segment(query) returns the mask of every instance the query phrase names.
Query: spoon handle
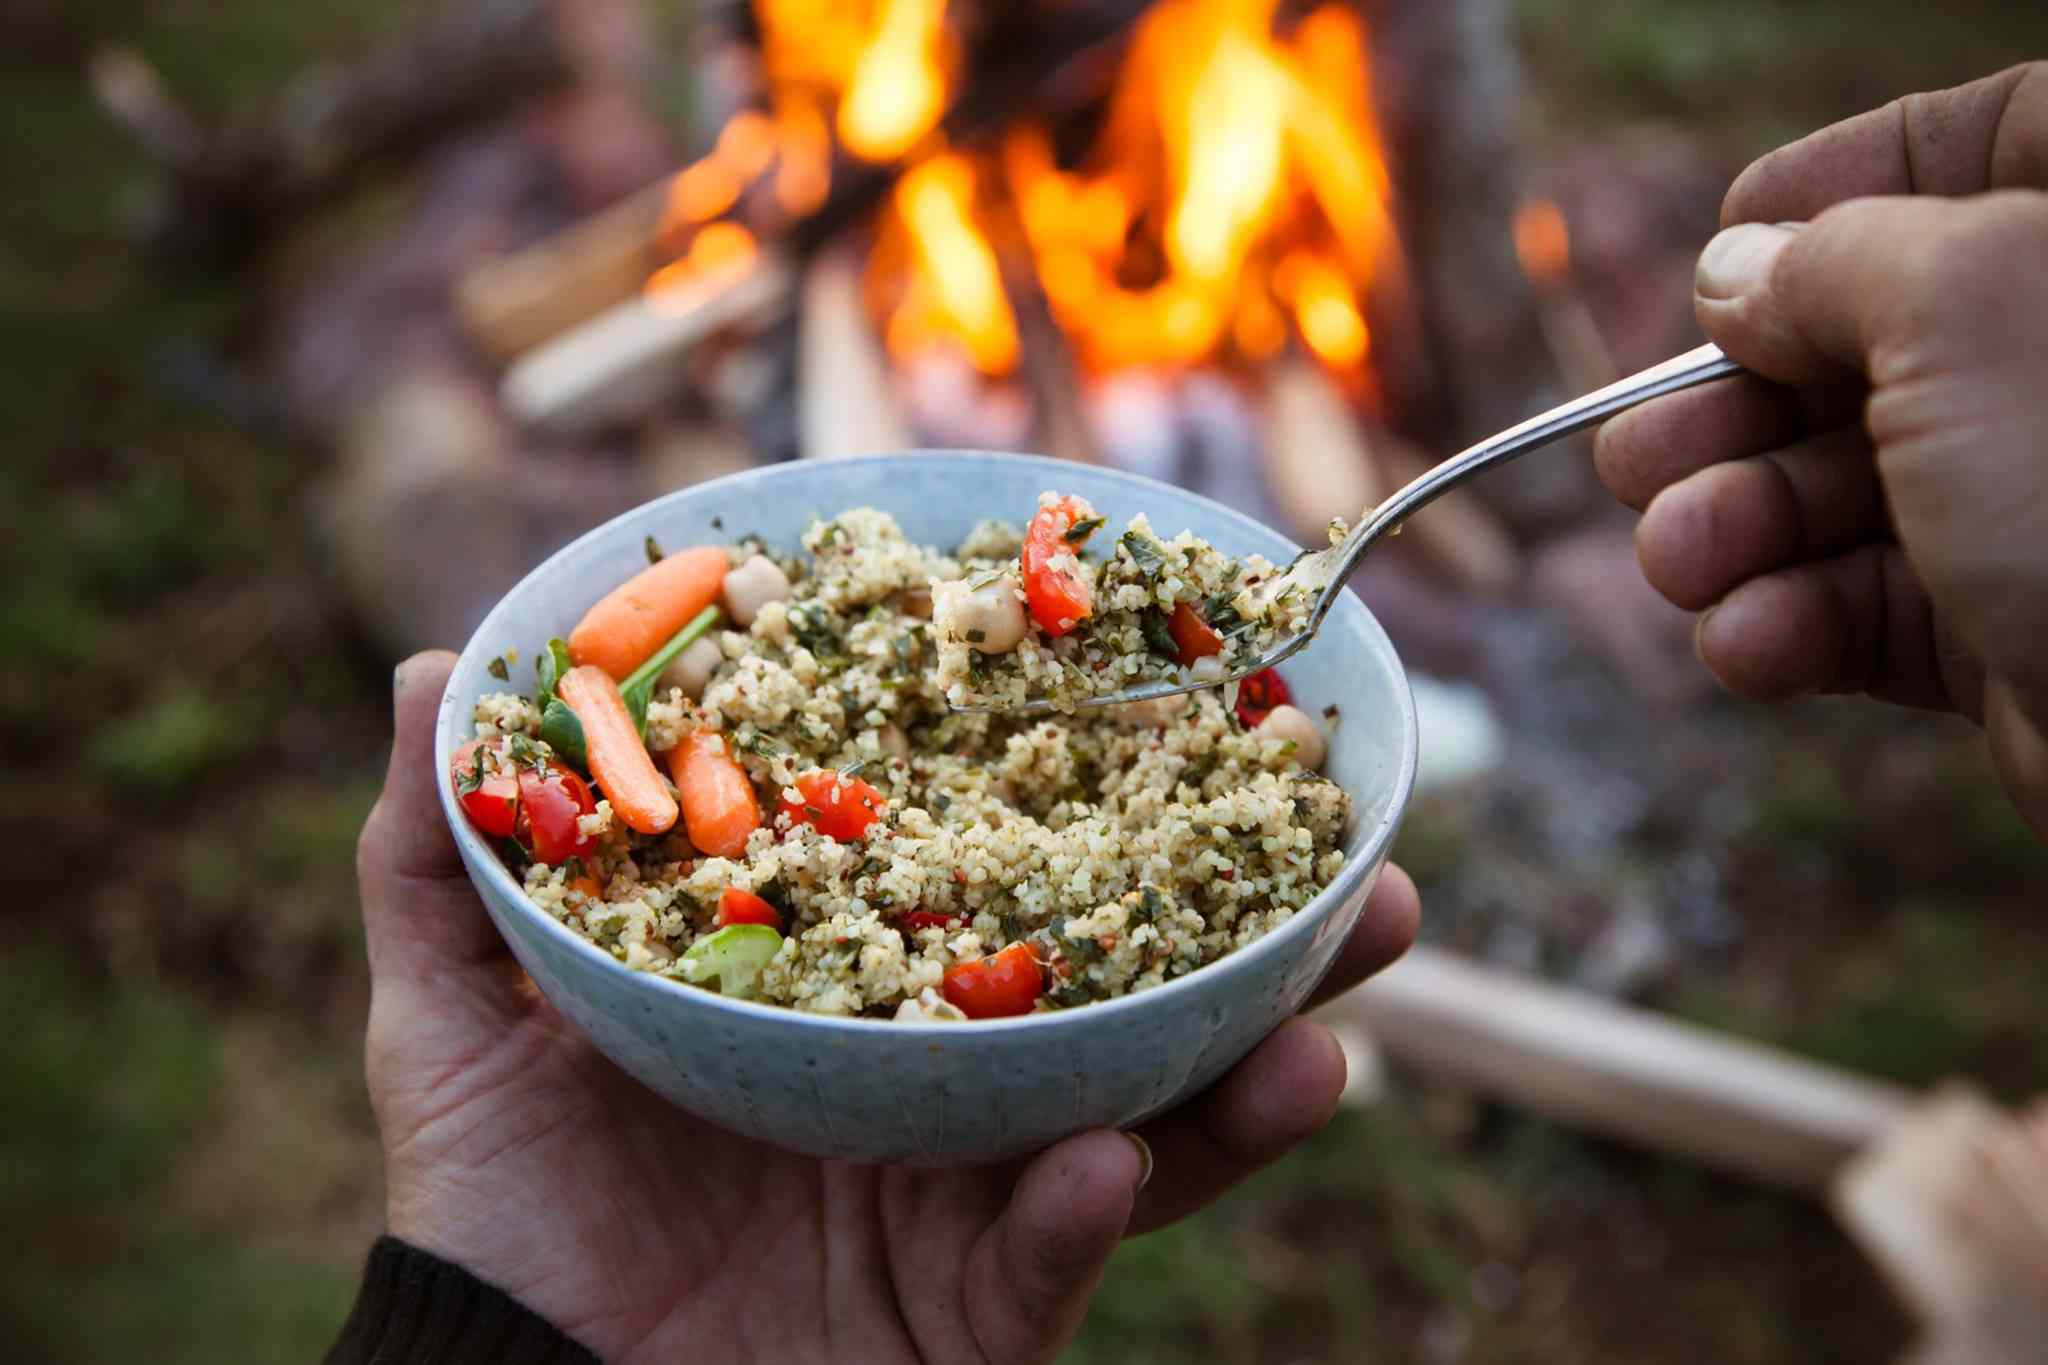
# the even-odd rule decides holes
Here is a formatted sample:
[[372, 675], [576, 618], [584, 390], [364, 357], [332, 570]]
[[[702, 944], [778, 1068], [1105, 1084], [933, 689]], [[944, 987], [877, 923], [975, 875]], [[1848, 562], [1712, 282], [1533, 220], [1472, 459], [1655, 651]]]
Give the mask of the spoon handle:
[[1309, 628], [1312, 633], [1334, 602], [1341, 587], [1372, 544], [1436, 498], [1488, 470], [1654, 398], [1742, 372], [1742, 367], [1709, 343], [1558, 406], [1484, 440], [1430, 468], [1385, 500], [1352, 532], [1342, 550], [1336, 574], [1318, 602]]

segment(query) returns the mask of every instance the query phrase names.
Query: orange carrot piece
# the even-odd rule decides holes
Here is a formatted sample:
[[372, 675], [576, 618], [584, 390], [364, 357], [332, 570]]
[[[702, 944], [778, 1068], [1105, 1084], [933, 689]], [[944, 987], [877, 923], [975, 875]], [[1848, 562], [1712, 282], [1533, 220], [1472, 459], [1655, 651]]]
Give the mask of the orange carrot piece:
[[666, 556], [610, 592], [588, 610], [567, 639], [572, 664], [596, 666], [621, 682], [698, 614], [717, 600], [730, 560], [722, 547], [706, 546], [683, 550]]
[[668, 755], [669, 768], [680, 798], [683, 823], [692, 845], [708, 855], [731, 858], [743, 855], [749, 835], [762, 824], [760, 805], [746, 773], [729, 752], [722, 734], [699, 730], [685, 737]]
[[583, 729], [590, 774], [621, 820], [633, 830], [647, 834], [664, 833], [676, 823], [679, 807], [645, 747], [616, 682], [600, 667], [584, 665], [572, 668], [557, 681], [557, 695], [576, 716]]

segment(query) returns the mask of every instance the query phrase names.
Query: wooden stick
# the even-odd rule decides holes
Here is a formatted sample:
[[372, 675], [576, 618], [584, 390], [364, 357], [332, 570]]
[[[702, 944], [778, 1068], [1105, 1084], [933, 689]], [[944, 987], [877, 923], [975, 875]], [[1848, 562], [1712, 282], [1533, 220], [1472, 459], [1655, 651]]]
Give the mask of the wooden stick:
[[522, 250], [487, 258], [459, 274], [453, 290], [456, 312], [467, 333], [495, 360], [506, 361], [636, 295], [662, 261], [655, 248], [656, 233], [669, 195], [666, 177], [589, 218]]
[[781, 252], [763, 252], [744, 273], [628, 300], [522, 357], [507, 370], [500, 387], [500, 398], [514, 418], [552, 434], [572, 436], [644, 417], [680, 390], [684, 377], [682, 361], [697, 341], [744, 319], [764, 317], [786, 300], [794, 272]]
[[1891, 1131], [1910, 1103], [1905, 1091], [1677, 1021], [1478, 965], [1427, 947], [1416, 947], [1392, 968], [1325, 1008], [1339, 1017], [1362, 1022], [1390, 1056], [1428, 1073], [1612, 1136], [1685, 1155], [1742, 1175], [1817, 1196], [1845, 1161]]
[[798, 393], [801, 455], [808, 460], [907, 450], [914, 444], [892, 392], [887, 360], [862, 303], [859, 259], [849, 247], [839, 247], [821, 253], [806, 272], [799, 321]]

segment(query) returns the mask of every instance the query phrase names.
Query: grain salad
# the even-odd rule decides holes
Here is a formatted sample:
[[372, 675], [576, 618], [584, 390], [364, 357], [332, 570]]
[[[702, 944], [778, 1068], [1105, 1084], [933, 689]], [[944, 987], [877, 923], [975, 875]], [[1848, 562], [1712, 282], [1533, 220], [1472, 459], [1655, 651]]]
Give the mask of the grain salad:
[[823, 1014], [938, 1022], [1067, 1008], [1171, 981], [1260, 937], [1304, 907], [1338, 874], [1351, 800], [1319, 772], [1327, 723], [1288, 705], [1283, 681], [1270, 674], [1248, 680], [1229, 706], [1217, 690], [1046, 718], [956, 712], [947, 704], [961, 678], [988, 680], [976, 659], [1017, 658], [1030, 636], [1020, 630], [1007, 656], [984, 651], [960, 599], [1031, 569], [1030, 539], [1051, 507], [1066, 520], [1054, 571], [1084, 577], [1095, 598], [1065, 604], [1095, 647], [1126, 645], [1145, 616], [1194, 602], [1229, 639], [1233, 585], [1273, 571], [1259, 559], [1233, 563], [1186, 535], [1164, 540], [1137, 518], [1100, 558], [1069, 532], [1094, 517], [1084, 504], [1048, 495], [1026, 530], [991, 520], [944, 552], [911, 543], [888, 514], [862, 507], [810, 525], [795, 556], [750, 541], [663, 553], [649, 542], [650, 567], [596, 603], [571, 635], [539, 650], [537, 687], [478, 698], [472, 739], [455, 754], [449, 775], [466, 818], [498, 847], [536, 905], [628, 966], [737, 996]]
[[[1069, 712], [1088, 699], [1152, 682], [1191, 683], [1219, 679], [1250, 666], [1277, 639], [1305, 628], [1315, 592], [1290, 580], [1261, 556], [1235, 560], [1185, 531], [1169, 539], [1157, 533], [1142, 513], [1116, 532], [1082, 499], [1045, 493], [1016, 551], [1003, 562], [935, 587], [939, 683], [953, 706], [1013, 707], [1037, 699]], [[1099, 558], [1088, 555], [1092, 544], [1109, 542]]]

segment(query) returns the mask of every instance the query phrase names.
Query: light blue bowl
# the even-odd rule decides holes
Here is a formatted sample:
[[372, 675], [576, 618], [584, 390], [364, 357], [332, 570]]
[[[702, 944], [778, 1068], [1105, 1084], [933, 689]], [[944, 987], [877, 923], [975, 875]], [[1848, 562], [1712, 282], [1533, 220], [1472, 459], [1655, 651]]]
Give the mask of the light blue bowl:
[[[1405, 674], [1383, 630], [1354, 596], [1331, 614], [1315, 643], [1282, 670], [1299, 703], [1313, 714], [1340, 706], [1324, 770], [1355, 798], [1344, 869], [1331, 887], [1277, 931], [1208, 967], [1148, 992], [1055, 1013], [937, 1027], [821, 1017], [728, 998], [629, 969], [540, 910], [458, 811], [446, 782], [442, 801], [465, 864], [496, 925], [540, 990], [614, 1062], [678, 1106], [734, 1132], [817, 1157], [933, 1165], [1008, 1160], [1095, 1126], [1131, 1127], [1207, 1087], [1299, 1007], [1326, 972], [1376, 879], [1410, 795], [1417, 754], [1416, 720]], [[437, 772], [470, 733], [474, 698], [503, 686], [486, 673], [489, 660], [513, 648], [524, 662], [551, 636], [565, 635], [593, 601], [642, 567], [647, 536], [668, 547], [727, 541], [750, 531], [791, 550], [810, 519], [864, 504], [890, 512], [913, 541], [950, 547], [985, 516], [1022, 520], [1043, 489], [1083, 495], [1115, 526], [1141, 511], [1167, 536], [1187, 528], [1226, 551], [1286, 562], [1297, 548], [1284, 537], [1225, 507], [1149, 479], [1035, 457], [959, 452], [924, 453], [766, 467], [680, 491], [625, 514], [561, 550], [526, 577], [488, 615], [458, 661], [442, 703], [437, 736]]]

